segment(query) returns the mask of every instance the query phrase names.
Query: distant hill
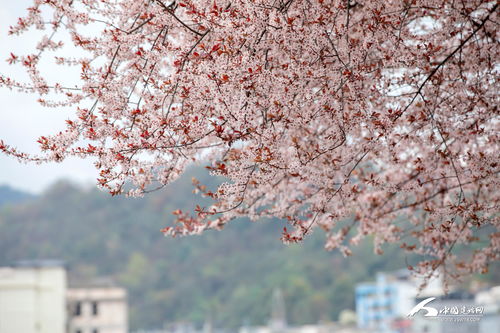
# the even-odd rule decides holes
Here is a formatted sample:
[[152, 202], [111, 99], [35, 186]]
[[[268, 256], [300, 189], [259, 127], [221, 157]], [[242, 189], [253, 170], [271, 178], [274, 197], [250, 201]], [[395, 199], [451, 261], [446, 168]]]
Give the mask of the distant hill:
[[0, 185], [0, 206], [7, 204], [11, 204], [23, 202], [27, 200], [33, 199], [35, 196], [29, 193], [21, 191], [14, 189], [9, 186], [5, 185]]
[[229, 224], [224, 231], [210, 231], [201, 236], [181, 238], [165, 238], [158, 230], [172, 222], [170, 212], [178, 208], [189, 209], [201, 200], [192, 194], [191, 177], [195, 176], [214, 186], [201, 169], [193, 169], [168, 188], [139, 199], [110, 196], [97, 190], [83, 190], [71, 184], [60, 182], [38, 197], [18, 205], [0, 206], [0, 266], [16, 260], [48, 258], [61, 259], [67, 262], [72, 281], [89, 281], [97, 277], [108, 277], [128, 289], [129, 297], [131, 330], [160, 328], [165, 322], [190, 321], [201, 327], [207, 317], [211, 317], [216, 327], [236, 328], [245, 322], [250, 325], [267, 324], [271, 310], [271, 295], [277, 287], [283, 291], [288, 321], [292, 324], [314, 323], [320, 320], [336, 320], [341, 309], [354, 308], [354, 288], [356, 283], [373, 279], [377, 271], [387, 271], [405, 267], [405, 256], [399, 248], [384, 247], [386, 256], [374, 256], [371, 244], [365, 243], [356, 248], [352, 257], [345, 259], [337, 252], [324, 251], [324, 233], [315, 232], [301, 244], [286, 247], [279, 240], [284, 225], [283, 221], [273, 220], [252, 223], [241, 220]]

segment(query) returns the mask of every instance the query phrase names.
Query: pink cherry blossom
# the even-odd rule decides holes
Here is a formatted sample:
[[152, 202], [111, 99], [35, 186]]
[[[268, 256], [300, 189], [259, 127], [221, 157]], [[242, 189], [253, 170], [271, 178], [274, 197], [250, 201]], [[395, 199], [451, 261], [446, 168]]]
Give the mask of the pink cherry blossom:
[[[403, 1], [327, 0], [180, 1], [154, 0], [36, 0], [9, 33], [19, 35], [31, 29], [44, 29], [46, 34], [33, 48], [32, 54], [14, 54], [6, 61], [27, 71], [29, 83], [0, 75], [0, 86], [38, 95], [42, 107], [72, 106], [75, 112], [65, 131], [39, 138], [41, 155], [32, 157], [0, 141], [0, 150], [23, 161], [59, 161], [69, 156], [94, 157], [99, 171], [98, 185], [111, 193], [138, 196], [170, 184], [194, 161], [208, 162], [212, 174], [228, 179], [214, 193], [195, 180], [196, 190], [213, 199], [211, 207], [198, 207], [194, 213], [174, 211], [178, 223], [162, 231], [169, 235], [195, 234], [211, 228], [219, 229], [235, 218], [247, 216], [253, 220], [274, 217], [286, 220], [290, 225], [283, 233], [284, 242], [297, 242], [317, 228], [327, 233], [326, 248], [340, 248], [345, 255], [362, 239], [373, 234], [376, 253], [383, 253], [383, 243], [398, 243], [404, 250], [422, 255], [422, 260], [408, 268], [428, 275], [438, 270], [452, 278], [475, 272], [486, 272], [489, 263], [500, 259], [499, 180], [499, 65], [498, 1], [407, 0]], [[41, 59], [49, 58], [58, 65], [79, 67], [81, 85], [75, 88], [47, 81], [40, 73]], [[70, 36], [73, 57], [56, 53], [64, 45], [56, 38], [63, 32]], [[88, 34], [89, 27], [100, 28], [99, 33]]]

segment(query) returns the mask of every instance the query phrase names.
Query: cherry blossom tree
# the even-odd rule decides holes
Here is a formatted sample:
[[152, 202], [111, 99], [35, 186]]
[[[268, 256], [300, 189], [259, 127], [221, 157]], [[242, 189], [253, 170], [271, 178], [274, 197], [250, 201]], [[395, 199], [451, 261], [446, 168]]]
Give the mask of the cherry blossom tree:
[[[498, 1], [416, 0], [391, 1], [339, 0], [179, 0], [34, 0], [33, 5], [8, 33], [18, 36], [33, 28], [47, 32], [30, 54], [11, 54], [7, 62], [23, 67], [31, 79], [26, 82], [0, 75], [0, 86], [36, 95], [42, 107], [73, 107], [75, 117], [68, 120], [65, 131], [39, 138], [41, 153], [35, 156], [20, 151], [4, 142], [0, 142], [2, 152], [27, 162], [60, 161], [69, 156], [92, 157], [99, 172], [98, 185], [113, 194], [139, 196], [173, 182], [194, 160], [207, 164], [212, 174], [228, 180], [213, 191], [193, 179], [196, 190], [214, 200], [210, 207], [197, 207], [195, 212], [176, 211], [177, 224], [162, 231], [167, 235], [196, 234], [211, 228], [219, 229], [235, 218], [246, 216], [254, 220], [273, 216], [288, 221], [290, 227], [283, 229], [284, 242], [298, 242], [315, 229], [322, 229], [327, 234], [326, 249], [338, 248], [347, 256], [351, 246], [372, 234], [376, 252], [381, 254], [383, 243], [398, 243], [404, 250], [422, 255], [419, 262], [409, 263], [409, 269], [429, 275], [438, 270], [450, 278], [487, 270], [490, 262], [500, 259], [499, 178], [499, 137], [498, 84], [499, 60]], [[78, 86], [49, 81], [41, 72], [42, 61], [47, 59], [61, 66], [76, 66], [80, 73]], [[70, 57], [60, 50], [66, 46], [73, 50]], [[70, 36], [70, 40], [57, 39], [62, 33]]]

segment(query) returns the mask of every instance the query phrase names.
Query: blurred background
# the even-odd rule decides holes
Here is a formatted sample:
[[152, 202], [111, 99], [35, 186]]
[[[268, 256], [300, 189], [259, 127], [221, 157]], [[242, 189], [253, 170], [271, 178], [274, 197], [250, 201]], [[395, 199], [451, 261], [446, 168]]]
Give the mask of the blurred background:
[[[66, 181], [56, 182], [41, 193], [36, 195], [7, 186], [0, 187], [0, 267], [0, 332], [18, 332], [2, 330], [8, 312], [24, 311], [26, 317], [33, 317], [43, 324], [45, 314], [36, 312], [46, 307], [60, 312], [65, 331], [73, 333], [138, 332], [363, 332], [448, 332], [447, 328], [463, 328], [462, 332], [487, 332], [478, 325], [493, 322], [488, 333], [498, 332], [500, 295], [500, 271], [498, 265], [493, 267], [488, 274], [474, 277], [452, 287], [448, 295], [444, 295], [438, 279], [418, 296], [417, 291], [421, 281], [410, 276], [405, 268], [410, 258], [399, 248], [386, 246], [383, 256], [374, 255], [371, 242], [366, 242], [355, 248], [353, 256], [345, 258], [338, 252], [324, 251], [324, 233], [317, 231], [300, 244], [285, 245], [280, 242], [283, 221], [270, 220], [253, 223], [243, 220], [232, 222], [222, 231], [209, 231], [202, 235], [183, 238], [165, 238], [159, 230], [172, 222], [170, 212], [179, 208], [189, 211], [200, 198], [192, 194], [191, 177], [195, 176], [205, 183], [215, 185], [202, 168], [191, 168], [188, 173], [165, 190], [153, 193], [142, 199], [116, 197]], [[463, 323], [442, 323], [442, 327], [434, 328], [425, 326], [427, 318], [406, 318], [407, 314], [417, 301], [430, 296], [438, 297], [441, 302], [451, 302], [451, 306], [481, 306], [492, 313], [470, 327]], [[59, 304], [49, 300], [54, 294], [39, 291], [48, 286], [59, 291]], [[16, 279], [32, 286], [15, 291]]]

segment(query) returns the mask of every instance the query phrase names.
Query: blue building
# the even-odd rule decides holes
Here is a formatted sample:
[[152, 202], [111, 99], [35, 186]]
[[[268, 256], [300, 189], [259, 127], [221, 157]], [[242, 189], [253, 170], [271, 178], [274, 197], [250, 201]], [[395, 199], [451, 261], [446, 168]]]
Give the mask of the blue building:
[[414, 307], [419, 284], [411, 278], [410, 274], [405, 269], [391, 274], [378, 273], [375, 282], [361, 283], [356, 286], [355, 295], [357, 322], [358, 328], [367, 329], [379, 332], [400, 332], [404, 331], [404, 325], [395, 325], [395, 320], [406, 320], [407, 313]]

